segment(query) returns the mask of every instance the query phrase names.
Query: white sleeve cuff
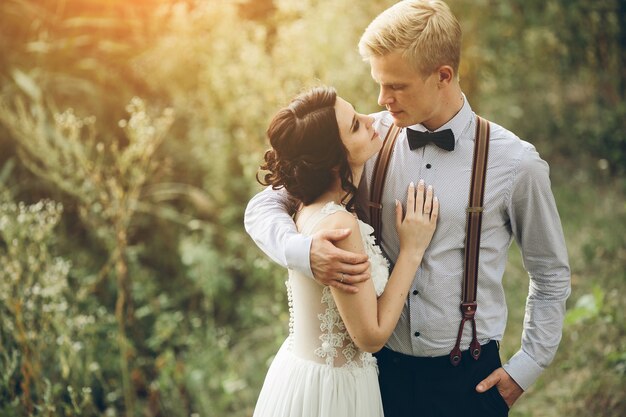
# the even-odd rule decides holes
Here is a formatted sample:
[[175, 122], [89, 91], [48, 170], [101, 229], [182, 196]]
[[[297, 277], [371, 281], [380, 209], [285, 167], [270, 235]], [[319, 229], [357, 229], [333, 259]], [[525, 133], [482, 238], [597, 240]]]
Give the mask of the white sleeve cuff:
[[536, 381], [543, 371], [544, 369], [540, 366], [526, 353], [522, 350], [519, 350], [506, 364], [502, 365], [505, 370], [520, 387], [525, 391]]
[[285, 247], [285, 256], [288, 268], [299, 272], [307, 276], [313, 278], [313, 274], [310, 265], [310, 249], [312, 240], [312, 236], [307, 236], [300, 234], [293, 234], [287, 241]]

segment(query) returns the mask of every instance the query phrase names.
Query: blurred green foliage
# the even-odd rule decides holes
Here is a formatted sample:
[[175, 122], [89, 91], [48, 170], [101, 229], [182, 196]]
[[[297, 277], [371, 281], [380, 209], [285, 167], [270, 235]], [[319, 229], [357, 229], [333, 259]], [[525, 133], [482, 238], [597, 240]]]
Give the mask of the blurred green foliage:
[[[267, 143], [263, 133], [273, 112], [303, 87], [320, 82], [333, 85], [362, 112], [376, 111], [377, 88], [355, 45], [368, 22], [393, 1], [354, 2], [346, 0], [179, 0], [5, 0], [0, 3], [0, 363], [0, 415], [75, 416], [250, 416], [269, 361], [288, 330], [283, 271], [261, 255], [242, 229], [243, 211], [250, 196], [260, 189], [253, 178]], [[540, 1], [450, 0], [464, 28], [464, 44], [460, 83], [477, 111], [534, 143], [552, 166], [554, 185], [572, 260], [573, 290], [563, 341], [556, 361], [513, 409], [512, 416], [619, 416], [626, 407], [626, 326], [623, 315], [626, 284], [626, 186], [626, 0], [562, 0]], [[514, 249], [505, 280], [510, 307], [509, 324], [502, 352], [504, 358], [517, 350], [528, 280]]]

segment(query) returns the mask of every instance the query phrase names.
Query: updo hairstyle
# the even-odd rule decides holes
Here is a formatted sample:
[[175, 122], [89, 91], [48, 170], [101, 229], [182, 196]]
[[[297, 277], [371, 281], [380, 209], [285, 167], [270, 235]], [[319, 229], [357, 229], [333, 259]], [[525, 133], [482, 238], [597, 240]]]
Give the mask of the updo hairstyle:
[[259, 172], [256, 179], [263, 185], [271, 185], [273, 189], [285, 188], [298, 206], [300, 202], [306, 205], [311, 203], [329, 188], [338, 174], [341, 181], [341, 187], [346, 193], [341, 202], [350, 210], [353, 208], [356, 189], [352, 182], [352, 173], [348, 162], [347, 151], [341, 140], [334, 107], [337, 95], [333, 87], [322, 86], [313, 88], [295, 97], [288, 106], [278, 111], [270, 123], [267, 132], [272, 149], [267, 150], [264, 156], [265, 163], [261, 165], [260, 170], [268, 171], [261, 180]]

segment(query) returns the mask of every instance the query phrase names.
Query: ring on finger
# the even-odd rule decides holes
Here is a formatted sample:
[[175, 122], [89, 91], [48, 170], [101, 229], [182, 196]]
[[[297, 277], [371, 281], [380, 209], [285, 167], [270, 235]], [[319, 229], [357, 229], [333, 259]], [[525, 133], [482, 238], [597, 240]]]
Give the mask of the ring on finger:
[[341, 273], [341, 276], [340, 283], [343, 283], [345, 278], [345, 274], [343, 273]]

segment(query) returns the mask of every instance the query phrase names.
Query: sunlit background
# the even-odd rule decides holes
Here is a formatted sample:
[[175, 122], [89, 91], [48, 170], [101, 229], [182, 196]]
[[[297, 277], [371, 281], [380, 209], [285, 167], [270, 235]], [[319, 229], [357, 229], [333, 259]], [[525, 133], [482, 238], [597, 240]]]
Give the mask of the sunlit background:
[[[267, 144], [263, 133], [273, 112], [304, 87], [320, 82], [333, 85], [362, 112], [377, 111], [377, 88], [355, 46], [369, 21], [394, 1], [315, 0], [1, 0], [0, 5], [0, 416], [250, 416], [268, 365], [287, 332], [285, 273], [261, 254], [242, 229], [243, 211], [249, 198], [260, 189], [253, 178]], [[554, 363], [512, 409], [512, 417], [623, 417], [626, 409], [626, 101], [626, 0], [449, 0], [465, 31], [460, 82], [475, 111], [531, 141], [551, 166], [552, 183], [565, 230], [571, 260], [573, 289], [562, 342]], [[505, 279], [509, 306], [509, 323], [501, 352], [505, 360], [518, 349], [528, 282], [517, 248], [512, 248]]]

